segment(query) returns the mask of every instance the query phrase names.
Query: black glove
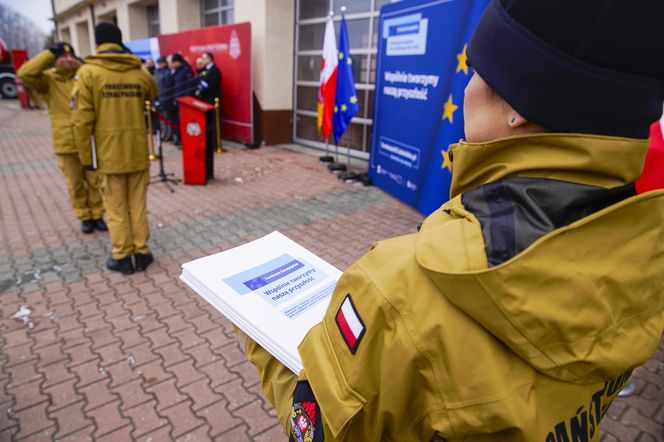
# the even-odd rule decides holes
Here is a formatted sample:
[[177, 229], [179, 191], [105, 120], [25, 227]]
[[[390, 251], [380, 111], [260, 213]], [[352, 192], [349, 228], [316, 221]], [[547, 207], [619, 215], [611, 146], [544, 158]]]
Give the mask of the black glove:
[[67, 43], [63, 42], [57, 42], [48, 48], [55, 57], [56, 59], [65, 53], [70, 53], [75, 56], [72, 46]]

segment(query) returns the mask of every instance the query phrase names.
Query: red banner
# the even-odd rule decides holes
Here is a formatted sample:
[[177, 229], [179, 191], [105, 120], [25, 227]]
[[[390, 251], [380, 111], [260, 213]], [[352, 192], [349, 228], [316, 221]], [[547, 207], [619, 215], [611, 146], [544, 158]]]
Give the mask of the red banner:
[[164, 56], [180, 52], [195, 71], [195, 60], [204, 52], [209, 52], [213, 54], [216, 64], [222, 72], [222, 97], [221, 101], [222, 117], [222, 137], [244, 143], [253, 141], [253, 109], [251, 61], [251, 32], [250, 23], [237, 24], [209, 27], [158, 36], [160, 54]]

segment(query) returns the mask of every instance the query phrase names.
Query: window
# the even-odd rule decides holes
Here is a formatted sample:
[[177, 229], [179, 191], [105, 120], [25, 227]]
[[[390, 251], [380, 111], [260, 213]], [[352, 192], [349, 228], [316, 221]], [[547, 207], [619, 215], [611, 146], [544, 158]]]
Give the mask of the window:
[[201, 22], [204, 27], [234, 23], [233, 0], [201, 0]]
[[149, 5], [146, 9], [147, 21], [148, 37], [156, 37], [160, 33], [160, 29], [159, 10], [158, 3], [153, 5]]
[[335, 30], [338, 45], [341, 6], [346, 6], [346, 20], [350, 44], [350, 52], [353, 59], [353, 72], [360, 108], [349, 127], [342, 137], [340, 147], [348, 147], [354, 156], [368, 158], [370, 148], [373, 114], [378, 15], [381, 7], [398, 0], [297, 0], [297, 9], [294, 100], [295, 105], [293, 134], [296, 141], [312, 147], [325, 148], [325, 142], [316, 128], [316, 108], [324, 32], [328, 11], [334, 11]]

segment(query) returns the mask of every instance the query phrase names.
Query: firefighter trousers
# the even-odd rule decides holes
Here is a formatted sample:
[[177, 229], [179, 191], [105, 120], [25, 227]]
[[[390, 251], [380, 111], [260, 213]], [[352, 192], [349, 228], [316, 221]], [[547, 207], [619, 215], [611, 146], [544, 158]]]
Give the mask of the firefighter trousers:
[[107, 223], [110, 234], [112, 246], [112, 258], [120, 259], [135, 253], [147, 254], [149, 250], [147, 243], [149, 238], [149, 229], [147, 213], [147, 191], [149, 180], [149, 168], [142, 171], [124, 174], [99, 174], [102, 193], [107, 214]]
[[98, 174], [93, 171], [86, 171], [81, 163], [77, 153], [73, 154], [57, 154], [57, 163], [64, 176], [69, 197], [73, 208], [78, 219], [83, 220], [97, 219], [102, 218], [104, 212], [104, 208], [98, 184]]

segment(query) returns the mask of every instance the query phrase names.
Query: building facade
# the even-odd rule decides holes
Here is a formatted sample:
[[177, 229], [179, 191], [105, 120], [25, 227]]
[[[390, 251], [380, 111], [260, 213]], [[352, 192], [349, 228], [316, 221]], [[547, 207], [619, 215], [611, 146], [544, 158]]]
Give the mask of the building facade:
[[94, 27], [98, 22], [109, 21], [117, 24], [126, 40], [134, 40], [208, 26], [247, 22], [251, 22], [254, 101], [254, 119], [256, 139], [270, 144], [294, 141], [314, 148], [325, 149], [325, 141], [316, 129], [316, 107], [325, 23], [329, 12], [333, 11], [338, 39], [342, 5], [346, 7], [346, 18], [354, 66], [354, 75], [361, 109], [341, 140], [341, 150], [348, 148], [353, 156], [367, 158], [371, 143], [376, 58], [378, 14], [381, 6], [396, 0], [53, 0], [54, 12], [58, 37], [62, 40], [69, 41], [82, 56], [94, 52]]

